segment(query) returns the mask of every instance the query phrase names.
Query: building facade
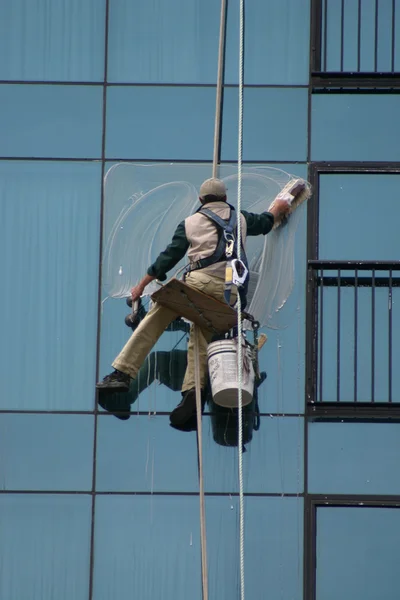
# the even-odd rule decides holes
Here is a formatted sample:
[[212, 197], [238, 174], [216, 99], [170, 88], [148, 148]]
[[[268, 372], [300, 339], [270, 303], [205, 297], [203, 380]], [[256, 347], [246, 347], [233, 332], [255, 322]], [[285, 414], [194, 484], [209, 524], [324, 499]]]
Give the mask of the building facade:
[[[102, 258], [113, 216], [113, 193], [102, 184], [110, 166], [120, 163], [149, 187], [183, 179], [197, 186], [211, 174], [216, 110], [221, 117], [217, 155], [221, 176], [234, 171], [237, 159], [239, 54], [239, 0], [227, 2], [222, 96], [216, 106], [221, 5], [214, 0], [132, 1], [125, 0], [13, 1], [0, 6], [0, 194], [3, 289], [0, 299], [2, 318], [0, 420], [0, 600], [170, 600], [202, 598], [197, 434], [171, 430], [168, 415], [180, 398], [175, 388], [147, 381], [128, 421], [120, 421], [97, 406], [95, 386], [127, 336], [125, 300], [106, 299]], [[396, 0], [247, 0], [245, 8], [244, 117], [243, 166], [270, 166], [309, 179], [315, 192], [296, 236], [296, 265], [288, 328], [270, 330], [260, 363], [268, 378], [259, 390], [259, 404], [244, 455], [246, 596], [251, 599], [308, 600], [398, 600], [400, 589], [396, 549], [400, 535], [399, 416], [398, 332], [399, 240], [398, 236], [399, 134], [400, 3]], [[239, 599], [239, 550], [237, 448], [228, 445], [216, 417], [207, 410], [203, 418], [208, 561], [210, 598]], [[185, 351], [186, 338], [181, 331], [164, 334], [156, 349]]]

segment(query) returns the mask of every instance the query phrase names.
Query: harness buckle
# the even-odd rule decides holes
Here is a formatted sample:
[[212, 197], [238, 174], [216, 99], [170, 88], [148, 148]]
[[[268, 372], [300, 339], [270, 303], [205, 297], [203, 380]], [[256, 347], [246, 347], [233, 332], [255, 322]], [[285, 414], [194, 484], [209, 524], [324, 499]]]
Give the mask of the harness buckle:
[[233, 234], [229, 232], [225, 231], [224, 232], [224, 236], [226, 243], [225, 253], [227, 258], [231, 257], [233, 253], [235, 240]]

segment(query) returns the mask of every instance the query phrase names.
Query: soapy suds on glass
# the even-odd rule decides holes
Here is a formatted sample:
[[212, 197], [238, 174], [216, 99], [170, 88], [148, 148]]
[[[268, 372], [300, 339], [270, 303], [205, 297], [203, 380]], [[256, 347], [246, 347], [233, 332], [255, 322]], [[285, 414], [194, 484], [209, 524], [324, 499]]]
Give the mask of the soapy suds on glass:
[[[136, 165], [121, 163], [110, 168], [105, 177], [103, 276], [103, 288], [109, 298], [124, 298], [130, 295], [130, 290], [146, 272], [148, 267], [166, 247], [172, 238], [177, 225], [199, 207], [198, 192], [201, 182], [209, 175], [204, 165]], [[246, 249], [251, 274], [250, 279], [247, 310], [265, 327], [280, 328], [284, 326], [278, 315], [293, 291], [295, 270], [295, 237], [305, 209], [305, 203], [294, 211], [286, 224], [264, 236], [248, 237]], [[294, 176], [280, 169], [269, 167], [245, 167], [242, 174], [242, 209], [251, 212], [266, 211], [275, 197]], [[225, 181], [228, 191], [228, 203], [237, 206], [237, 175], [234, 168], [227, 166], [222, 168], [219, 177]], [[167, 276], [172, 277], [187, 264], [186, 256]], [[159, 287], [155, 281], [145, 289], [145, 294], [152, 294]]]

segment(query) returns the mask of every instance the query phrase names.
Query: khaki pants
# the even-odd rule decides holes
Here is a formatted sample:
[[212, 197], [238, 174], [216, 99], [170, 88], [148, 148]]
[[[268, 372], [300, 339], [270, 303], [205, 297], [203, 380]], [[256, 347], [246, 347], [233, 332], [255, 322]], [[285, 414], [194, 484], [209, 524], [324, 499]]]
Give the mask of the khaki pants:
[[[169, 324], [180, 315], [172, 310], [161, 306], [156, 303], [139, 325], [111, 366], [116, 369], [128, 374], [133, 378], [135, 378], [146, 357]], [[195, 271], [188, 274], [185, 281], [187, 285], [219, 300], [224, 302], [224, 280], [212, 276], [200, 271]], [[199, 327], [198, 335], [199, 343], [199, 364], [201, 388], [205, 388], [208, 376], [207, 361], [207, 347], [213, 334], [207, 330]], [[188, 363], [181, 391], [186, 391], [195, 387], [194, 356], [194, 325], [192, 325], [188, 347]], [[236, 289], [234, 288], [231, 299], [232, 304], [236, 299]]]

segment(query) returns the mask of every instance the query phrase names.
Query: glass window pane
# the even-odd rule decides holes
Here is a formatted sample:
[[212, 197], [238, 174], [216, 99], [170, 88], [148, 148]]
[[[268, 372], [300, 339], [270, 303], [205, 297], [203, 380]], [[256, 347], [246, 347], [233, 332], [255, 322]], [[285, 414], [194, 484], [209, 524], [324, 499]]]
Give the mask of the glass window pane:
[[[306, 89], [272, 88], [247, 88], [244, 92], [244, 122], [243, 161], [306, 161], [307, 147], [307, 115], [308, 93]], [[226, 88], [224, 94], [223, 123], [221, 156], [224, 161], [237, 161], [238, 141], [238, 88]], [[290, 142], [287, 136], [285, 132], [290, 132]]]
[[[303, 499], [297, 498], [246, 497], [245, 502], [245, 576], [246, 598], [262, 598], [266, 597], [291, 599], [302, 597], [302, 576], [303, 534], [302, 530], [303, 510]], [[240, 587], [239, 540], [239, 497], [225, 497], [207, 497], [206, 508], [210, 598], [222, 598], [230, 599], [237, 598]]]
[[12, 0], [12, 2], [2, 2], [0, 9], [0, 54], [3, 58], [0, 65], [0, 79], [5, 80], [68, 81], [102, 81], [104, 76], [105, 10], [105, 0], [52, 0], [50, 9], [47, 0]]
[[4, 84], [0, 86], [0, 104], [2, 108], [0, 115], [0, 127], [2, 134], [0, 141], [0, 155], [4, 157], [83, 158], [101, 158], [102, 122], [102, 88], [97, 86], [39, 85]]
[[326, 600], [353, 600], [361, 598], [365, 600], [397, 600], [400, 594], [400, 579], [398, 567], [398, 542], [400, 534], [400, 511], [395, 509], [364, 507], [348, 507], [332, 508], [325, 507], [317, 509], [317, 546], [316, 597]]
[[131, 598], [149, 599], [164, 598], [174, 600], [201, 600], [201, 582], [199, 500], [197, 496], [113, 496], [98, 496], [96, 500], [94, 583], [93, 600], [127, 600]]
[[[244, 488], [246, 493], [301, 493], [303, 489], [303, 419], [292, 417], [279, 418], [262, 416], [259, 421], [244, 408], [243, 421], [243, 440], [246, 451], [243, 455]], [[238, 458], [237, 445], [238, 433], [237, 418], [230, 410], [215, 406], [209, 407], [213, 414], [203, 418], [204, 437], [203, 446], [204, 479], [206, 492], [215, 493], [238, 493]]]
[[397, 117], [399, 109], [399, 96], [395, 94], [314, 94], [312, 100], [312, 161], [397, 161], [400, 147], [400, 122]]
[[[151, 496], [104, 496], [96, 499], [95, 565], [94, 600], [109, 600], [128, 597], [190, 599], [201, 600], [201, 573], [199, 519], [199, 498], [191, 496]], [[246, 590], [249, 597], [261, 597], [267, 588], [273, 596], [300, 597], [302, 585], [302, 498], [246, 498], [245, 505], [245, 554], [247, 577]], [[235, 598], [237, 594], [239, 570], [238, 555], [238, 498], [222, 497], [206, 497], [206, 507], [208, 554], [209, 592], [212, 598]], [[109, 564], [114, 566], [111, 578]], [[293, 577], [286, 577], [289, 571]]]
[[309, 423], [309, 489], [310, 493], [329, 494], [400, 494], [400, 478], [398, 470], [398, 459], [400, 448], [400, 443], [397, 424], [391, 423]]
[[[198, 482], [197, 442], [195, 433], [182, 433], [170, 427], [168, 416], [132, 415], [129, 421], [123, 423], [115, 418], [105, 415], [98, 419], [97, 448], [97, 470], [96, 485], [98, 491], [173, 492], [198, 492]], [[115, 450], [118, 446], [118, 460], [116, 461]]]
[[[321, 174], [319, 181], [319, 259], [324, 260], [399, 260], [398, 228], [396, 219], [385, 218], [384, 227], [375, 218], [377, 211], [386, 215], [395, 215], [398, 207], [398, 191], [400, 183], [400, 174]], [[340, 244], [337, 243], [339, 223], [337, 219], [340, 214]], [[338, 226], [332, 226], [336, 220]], [[357, 227], [353, 226], [357, 221]]]
[[163, 0], [140, 3], [127, 0], [111, 0], [109, 11], [108, 74], [108, 80], [113, 82], [154, 83], [202, 83], [215, 84], [217, 76], [220, 7], [219, 3], [212, 0], [174, 0], [166, 4]]
[[[244, 79], [246, 84], [268, 84], [295, 85], [308, 84], [309, 72], [309, 0], [274, 0], [267, 2], [261, 0], [246, 3], [245, 12], [245, 62]], [[228, 2], [227, 35], [225, 78], [225, 83], [238, 83], [239, 59], [239, 4], [238, 0]]]
[[99, 164], [87, 163], [35, 162], [2, 161], [0, 165], [0, 205], [2, 222], [7, 224], [0, 238], [0, 252], [3, 258], [2, 282], [8, 293], [0, 295], [0, 313], [8, 317], [4, 321], [0, 344], [3, 355], [14, 359], [0, 361], [0, 371], [3, 384], [0, 400], [0, 407], [5, 409], [84, 410], [93, 408], [96, 357], [97, 301], [101, 169]]
[[142, 160], [164, 159], [169, 160], [212, 160], [213, 148], [215, 101], [215, 89], [198, 87], [168, 87], [140, 86], [138, 87], [112, 87], [108, 89], [107, 102], [107, 135], [106, 154], [108, 158], [126, 158]]
[[91, 495], [29, 495], [1, 494], [0, 499], [0, 560], [1, 564], [0, 597], [5, 599], [32, 600], [88, 600], [90, 561]]
[[3, 490], [32, 490], [89, 491], [92, 487], [94, 417], [83, 415], [4, 414], [0, 415], [0, 453], [3, 458], [0, 464], [0, 475]]

